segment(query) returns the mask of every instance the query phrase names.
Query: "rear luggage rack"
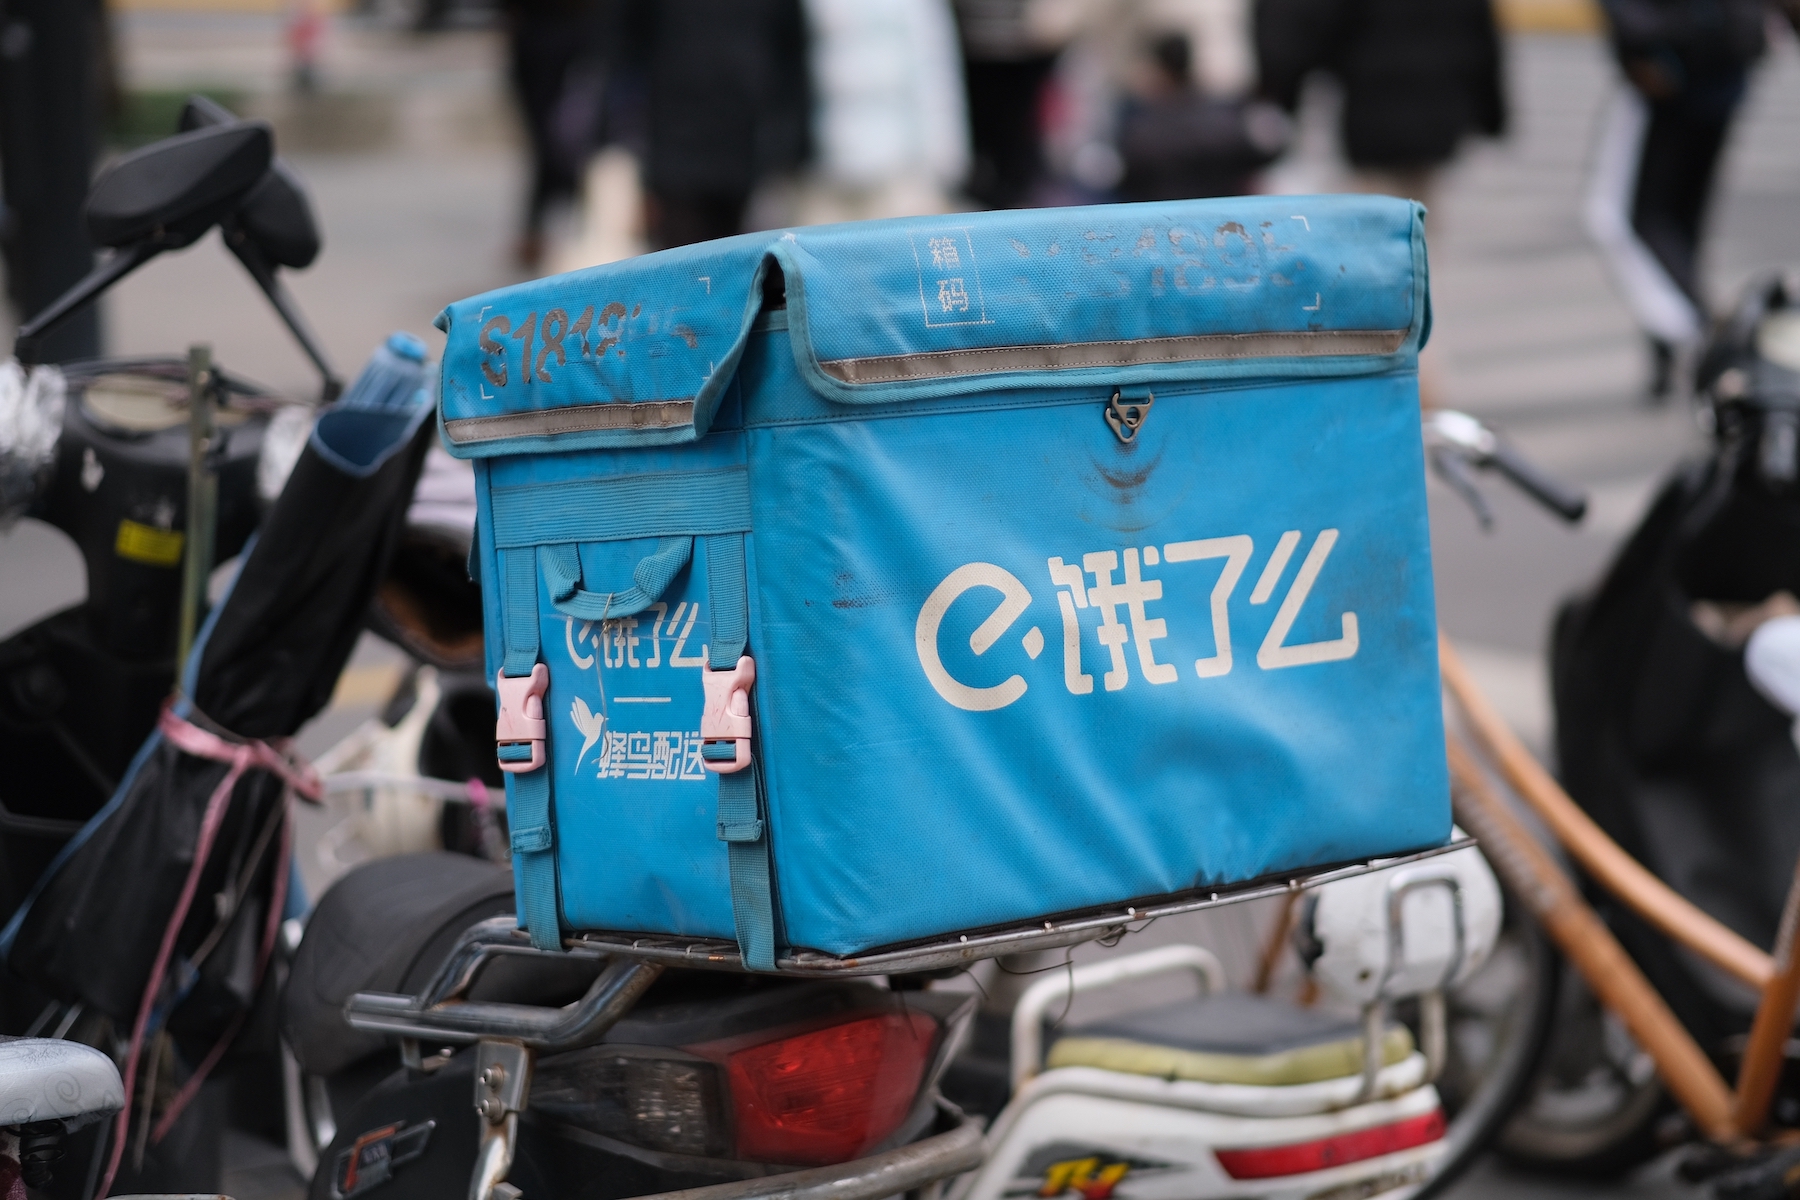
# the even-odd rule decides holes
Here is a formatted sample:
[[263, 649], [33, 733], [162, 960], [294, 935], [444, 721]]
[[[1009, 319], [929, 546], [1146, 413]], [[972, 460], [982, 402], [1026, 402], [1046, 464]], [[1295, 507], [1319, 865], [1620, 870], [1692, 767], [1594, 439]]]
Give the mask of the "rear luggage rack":
[[[1435, 857], [1475, 845], [1474, 839], [1463, 837], [1440, 846], [1398, 856], [1227, 885], [1137, 907], [1128, 906], [979, 931], [842, 957], [815, 950], [789, 949], [777, 956], [776, 973], [795, 978], [839, 978], [901, 974], [971, 966], [980, 960], [1027, 952], [1061, 948], [1117, 936], [1146, 921], [1313, 888], [1334, 881]], [[745, 970], [736, 944], [732, 940], [592, 931], [565, 938], [567, 950], [639, 959], [678, 968]], [[520, 944], [528, 944], [525, 934], [512, 933]]]
[[[665, 967], [744, 971], [736, 943], [725, 939], [702, 939], [591, 932], [564, 938], [562, 954], [616, 961], [598, 977], [586, 997], [567, 1008], [461, 1000], [484, 964], [494, 956], [558, 954], [535, 948], [514, 917], [494, 917], [466, 929], [425, 990], [417, 997], [359, 992], [345, 1006], [347, 1022], [358, 1029], [444, 1043], [469, 1043], [485, 1038], [513, 1039], [533, 1047], [566, 1049], [596, 1041]], [[1476, 844], [1462, 837], [1440, 846], [1404, 855], [1230, 886], [1140, 908], [1133, 906], [1023, 926], [983, 931], [845, 958], [811, 950], [787, 951], [777, 959], [776, 974], [793, 978], [827, 979], [900, 974], [970, 966], [985, 958], [1070, 946], [1121, 935], [1140, 922], [1278, 895], [1450, 853]]]

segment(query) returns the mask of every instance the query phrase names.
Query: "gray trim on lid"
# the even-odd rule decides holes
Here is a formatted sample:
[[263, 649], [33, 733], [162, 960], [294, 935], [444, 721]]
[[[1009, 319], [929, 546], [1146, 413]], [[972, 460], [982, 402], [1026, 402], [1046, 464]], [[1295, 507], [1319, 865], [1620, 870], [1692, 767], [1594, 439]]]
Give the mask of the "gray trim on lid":
[[1063, 344], [1049, 344], [955, 350], [820, 361], [822, 372], [845, 383], [866, 384], [1018, 371], [1064, 370], [1149, 364], [1253, 358], [1382, 355], [1397, 353], [1411, 332], [1407, 329], [1391, 330], [1331, 330], [1199, 335]]
[[444, 427], [451, 442], [461, 445], [519, 437], [546, 436], [601, 430], [648, 428], [663, 429], [691, 425], [693, 421], [693, 399], [665, 401], [616, 402], [488, 416], [445, 420]]

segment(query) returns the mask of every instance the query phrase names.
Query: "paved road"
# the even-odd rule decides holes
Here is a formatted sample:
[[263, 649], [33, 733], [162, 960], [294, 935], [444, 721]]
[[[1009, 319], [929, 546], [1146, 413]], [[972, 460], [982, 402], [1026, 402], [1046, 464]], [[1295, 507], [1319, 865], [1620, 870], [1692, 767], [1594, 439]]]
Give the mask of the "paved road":
[[[1441, 617], [1513, 723], [1541, 747], [1549, 730], [1541, 661], [1548, 622], [1559, 599], [1595, 577], [1669, 465], [1703, 444], [1684, 405], [1645, 406], [1641, 346], [1578, 226], [1577, 209], [1588, 142], [1613, 76], [1598, 42], [1584, 37], [1533, 36], [1511, 43], [1515, 128], [1506, 143], [1474, 148], [1451, 174], [1431, 222], [1437, 357], [1446, 403], [1486, 416], [1561, 477], [1590, 489], [1594, 511], [1581, 528], [1565, 528], [1498, 483], [1489, 488], [1499, 525], [1484, 535], [1457, 498], [1433, 485], [1434, 549]], [[292, 285], [335, 360], [350, 371], [387, 330], [406, 327], [436, 343], [429, 322], [442, 303], [513, 279], [505, 253], [521, 167], [489, 40], [478, 34], [418, 41], [381, 36], [340, 38], [332, 85], [354, 97], [330, 112], [273, 110], [326, 229], [326, 253]], [[151, 267], [117, 290], [105, 313], [114, 352], [178, 352], [189, 340], [211, 340], [222, 363], [297, 395], [312, 387], [305, 364], [215, 239]], [[1728, 155], [1706, 278], [1720, 301], [1767, 263], [1800, 263], [1800, 54], [1787, 42], [1764, 70]], [[281, 72], [272, 23], [141, 16], [126, 26], [126, 64], [140, 87], [204, 82], [259, 93]], [[28, 522], [0, 539], [0, 635], [81, 596], [80, 561], [54, 532]], [[1612, 1190], [1517, 1178], [1485, 1163], [1458, 1196], [1684, 1195], [1664, 1164]], [[317, 750], [370, 712], [389, 652], [369, 645], [335, 706], [308, 731], [304, 744]], [[1259, 917], [1160, 929], [1159, 939], [1198, 937], [1217, 946], [1239, 975], [1254, 962]], [[296, 1195], [277, 1160], [253, 1145], [233, 1143], [239, 1199]], [[1284, 187], [1327, 189], [1336, 169], [1325, 137], [1311, 128], [1302, 153], [1278, 174]]]

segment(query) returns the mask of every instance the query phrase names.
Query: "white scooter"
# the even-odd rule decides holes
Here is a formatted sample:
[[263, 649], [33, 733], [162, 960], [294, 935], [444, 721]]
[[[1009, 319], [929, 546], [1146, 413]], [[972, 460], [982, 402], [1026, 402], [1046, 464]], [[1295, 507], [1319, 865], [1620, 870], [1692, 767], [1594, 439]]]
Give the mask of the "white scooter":
[[[1478, 851], [1471, 849], [1323, 885], [1300, 930], [1315, 976], [1329, 999], [1361, 1011], [1345, 1017], [1264, 996], [1227, 992], [1219, 959], [1202, 947], [1176, 944], [1056, 972], [1023, 992], [1012, 1015], [1012, 1098], [990, 1127], [988, 1159], [951, 1189], [950, 1200], [993, 1200], [1025, 1196], [1079, 1200], [1202, 1200], [1249, 1197], [1355, 1200], [1412, 1195], [1439, 1171], [1448, 1149], [1445, 1117], [1434, 1082], [1446, 1058], [1444, 992], [1476, 972], [1494, 946], [1502, 918], [1499, 887]], [[1171, 972], [1192, 973], [1201, 987], [1197, 998], [1067, 1030], [1043, 1053], [1044, 1017], [1077, 995]], [[1387, 1019], [1390, 1002], [1418, 996], [1420, 1036]]]

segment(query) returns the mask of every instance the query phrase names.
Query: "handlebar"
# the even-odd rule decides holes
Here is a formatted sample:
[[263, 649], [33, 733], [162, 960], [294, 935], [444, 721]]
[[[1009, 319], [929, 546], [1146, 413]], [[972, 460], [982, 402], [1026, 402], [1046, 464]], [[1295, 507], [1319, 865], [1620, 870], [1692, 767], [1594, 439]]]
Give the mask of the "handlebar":
[[1491, 456], [1492, 465], [1522, 490], [1569, 522], [1578, 522], [1584, 517], [1587, 507], [1587, 495], [1572, 490], [1549, 477], [1512, 447], [1498, 442]]
[[1457, 411], [1439, 410], [1426, 415], [1424, 429], [1431, 465], [1474, 509], [1484, 529], [1491, 526], [1491, 512], [1475, 484], [1468, 467], [1493, 468], [1534, 499], [1569, 523], [1581, 521], [1587, 509], [1587, 496], [1551, 478], [1476, 418]]

